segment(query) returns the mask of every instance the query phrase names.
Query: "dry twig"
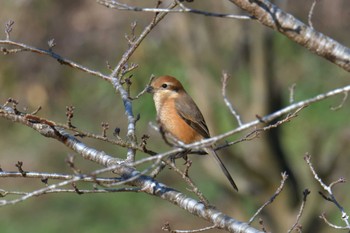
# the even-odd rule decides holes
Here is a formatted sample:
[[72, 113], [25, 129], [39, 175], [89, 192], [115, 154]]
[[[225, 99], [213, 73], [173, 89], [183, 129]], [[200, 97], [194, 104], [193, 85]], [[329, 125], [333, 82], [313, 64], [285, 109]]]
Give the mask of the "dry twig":
[[311, 6], [308, 16], [308, 21], [309, 25], [313, 30], [314, 28], [312, 22], [312, 18], [315, 6], [316, 6], [317, 0], [314, 0]]
[[280, 186], [278, 187], [276, 191], [269, 200], [262, 205], [250, 219], [248, 222], [248, 224], [251, 224], [253, 222], [257, 215], [259, 215], [262, 210], [268, 205], [272, 203], [275, 199], [281, 192], [282, 191], [286, 180], [287, 180], [288, 176], [284, 171], [283, 173], [281, 173], [282, 178]]
[[307, 198], [307, 197], [310, 193], [311, 192], [307, 189], [306, 188], [303, 192], [303, 199], [299, 212], [297, 216], [296, 221], [293, 225], [288, 231], [288, 233], [292, 232], [295, 228], [299, 227], [300, 228], [299, 222], [300, 222], [301, 217], [304, 210]]
[[343, 226], [337, 226], [333, 224], [330, 224], [328, 220], [326, 219], [324, 214], [320, 216], [325, 222], [325, 223], [331, 227], [339, 229], [349, 229], [350, 231], [349, 216], [344, 209], [336, 199], [333, 193], [332, 188], [337, 184], [346, 182], [345, 181], [345, 179], [341, 178], [336, 181], [331, 183], [330, 185], [326, 185], [318, 175], [311, 162], [311, 155], [307, 153], [306, 153], [304, 157], [304, 158], [310, 169], [314, 177], [319, 183], [322, 187], [329, 195], [328, 197], [320, 191], [319, 193], [324, 199], [331, 202], [337, 206], [341, 213], [341, 219], [345, 222], [346, 226], [342, 227]]
[[222, 94], [224, 101], [226, 105], [229, 109], [231, 113], [236, 119], [238, 123], [239, 126], [243, 125], [242, 124], [242, 122], [240, 116], [235, 110], [230, 102], [227, 98], [226, 93], [227, 83], [229, 78], [230, 78], [227, 72], [223, 71], [222, 74]]
[[170, 222], [166, 222], [162, 228], [163, 231], [167, 231], [173, 233], [193, 233], [202, 232], [217, 228], [219, 226], [215, 225], [214, 225], [198, 229], [190, 230], [175, 230], [171, 229], [171, 227], [169, 223]]
[[120, 10], [133, 11], [140, 12], [161, 13], [188, 13], [214, 17], [225, 18], [243, 20], [252, 20], [255, 18], [253, 17], [244, 15], [228, 14], [216, 13], [207, 11], [203, 11], [187, 7], [183, 4], [182, 4], [178, 1], [175, 0], [174, 3], [177, 3], [179, 7], [174, 9], [172, 8], [158, 8], [160, 7], [154, 8], [150, 8], [133, 6], [126, 4], [118, 2], [120, 1], [110, 0], [98, 0], [97, 2], [109, 8]]

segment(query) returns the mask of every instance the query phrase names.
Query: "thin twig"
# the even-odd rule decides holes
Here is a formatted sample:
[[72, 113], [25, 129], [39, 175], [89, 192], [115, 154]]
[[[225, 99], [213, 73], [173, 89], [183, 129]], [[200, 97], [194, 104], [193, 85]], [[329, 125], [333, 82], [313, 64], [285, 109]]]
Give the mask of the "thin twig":
[[81, 170], [77, 168], [74, 162], [75, 156], [74, 154], [68, 154], [67, 159], [66, 157], [65, 161], [68, 165], [71, 170], [72, 170], [74, 174], [78, 175], [81, 174]]
[[[321, 192], [318, 193], [322, 196], [322, 197], [328, 201], [329, 201], [336, 205], [339, 210], [340, 210], [341, 214], [341, 219], [345, 222], [346, 226], [346, 229], [350, 229], [349, 218], [349, 216], [344, 209], [336, 199], [333, 193], [332, 188], [334, 185], [340, 183], [345, 182], [344, 178], [343, 180], [342, 178], [335, 182], [330, 183], [333, 184], [328, 186], [327, 186], [318, 175], [315, 170], [311, 162], [311, 155], [308, 153], [306, 153], [304, 157], [304, 158], [310, 169], [314, 177], [320, 184], [325, 191], [328, 192], [329, 196], [330, 197], [328, 197]], [[325, 220], [326, 218], [323, 216], [321, 217]], [[328, 221], [324, 221], [327, 223], [328, 225]]]
[[[27, 171], [25, 178], [20, 172], [8, 171], [1, 171], [0, 174], [0, 178], [6, 178], [10, 177], [15, 178], [22, 178], [41, 179], [45, 178], [55, 180], [70, 180], [74, 178], [75, 177], [79, 177], [80, 175], [63, 174], [57, 173], [53, 173], [35, 172], [31, 172]], [[115, 183], [116, 181], [120, 181], [121, 178], [117, 177], [103, 177], [85, 176], [80, 178], [80, 180], [86, 182], [90, 182], [107, 183], [105, 184], [111, 183]]]
[[[113, 72], [110, 75], [111, 78], [119, 76], [122, 69], [131, 56], [141, 43], [152, 30], [167, 14], [169, 12], [161, 12], [160, 14], [156, 14], [149, 25], [144, 28], [144, 29], [137, 39], [134, 40], [132, 46], [130, 46], [128, 50], [124, 53], [121, 59], [114, 69], [113, 68]], [[172, 3], [168, 8], [169, 9], [173, 9], [176, 5], [176, 3]], [[101, 3], [101, 0], [97, 2]], [[158, 13], [160, 12], [155, 12]]]
[[341, 103], [337, 106], [329, 108], [333, 111], [336, 111], [342, 108], [348, 97], [348, 92], [344, 92], [344, 96]]
[[185, 172], [183, 172], [179, 169], [176, 167], [174, 163], [168, 160], [165, 160], [166, 164], [169, 166], [184, 179], [191, 189], [189, 190], [194, 193], [195, 193], [205, 206], [207, 206], [209, 205], [209, 201], [208, 200], [203, 194], [193, 181], [188, 175], [188, 168], [186, 168]]
[[5, 28], [6, 40], [10, 40], [10, 33], [11, 33], [13, 29], [14, 21], [12, 20], [10, 20], [6, 23]]
[[166, 222], [162, 228], [162, 230], [167, 231], [173, 233], [193, 233], [202, 232], [217, 228], [218, 226], [214, 224], [214, 225], [198, 229], [190, 230], [175, 230], [171, 229], [169, 222]]
[[[90, 69], [80, 64], [74, 62], [66, 58], [64, 58], [58, 54], [50, 50], [47, 50], [34, 47], [21, 43], [10, 40], [0, 40], [0, 44], [14, 46], [20, 48], [20, 53], [26, 51], [40, 54], [49, 56], [57, 60], [60, 64], [67, 65], [73, 68], [75, 68], [82, 71], [94, 76], [101, 78], [106, 81], [110, 81], [110, 77], [107, 76], [99, 72]], [[10, 54], [9, 53], [11, 50], [6, 49], [6, 54]]]
[[316, 6], [317, 0], [314, 0], [310, 9], [308, 16], [308, 21], [309, 25], [313, 30], [314, 28], [312, 22], [312, 18], [315, 6]]
[[326, 224], [335, 229], [349, 229], [349, 227], [345, 226], [341, 226], [335, 225], [328, 221], [328, 220], [325, 215], [325, 213], [322, 213], [321, 216], [318, 216], [322, 219], [323, 219]]
[[[121, 188], [114, 188], [94, 189], [79, 189], [80, 194], [89, 194], [106, 193], [125, 192], [139, 192], [143, 191], [139, 188], [131, 187], [125, 187]], [[41, 195], [59, 193], [77, 193], [76, 189], [50, 189], [52, 190], [48, 190], [41, 194]], [[0, 189], [0, 197], [4, 197], [10, 195], [20, 195], [22, 196], [26, 195], [30, 195], [30, 192], [7, 191], [2, 189]]]
[[294, 97], [296, 85], [296, 83], [293, 83], [295, 84], [291, 84], [293, 85], [289, 87], [289, 91], [290, 93], [289, 98], [289, 102], [291, 105], [294, 101]]
[[303, 192], [303, 200], [300, 208], [295, 222], [292, 227], [288, 230], [288, 233], [292, 232], [298, 225], [300, 221], [302, 214], [304, 210], [307, 198], [307, 197], [310, 193], [311, 192], [307, 189], [306, 188]]
[[290, 121], [294, 118], [297, 117], [299, 112], [307, 106], [301, 106], [301, 107], [297, 109], [292, 113], [289, 114], [284, 118], [283, 119], [278, 121], [274, 124], [268, 125], [262, 128], [254, 129], [254, 130], [243, 137], [237, 140], [230, 142], [228, 142], [222, 145], [215, 147], [215, 150], [219, 150], [226, 147], [234, 145], [240, 143], [244, 141], [250, 141], [256, 138], [260, 135], [261, 132], [267, 131], [273, 128], [276, 128], [281, 125]]
[[213, 17], [225, 18], [243, 20], [254, 20], [255, 18], [251, 16], [242, 15], [230, 14], [217, 13], [204, 11], [199, 10], [190, 8], [187, 7], [182, 4], [179, 8], [174, 9], [166, 8], [147, 8], [132, 6], [113, 0], [98, 0], [97, 2], [109, 8], [120, 10], [124, 10], [129, 11], [159, 13], [189, 13], [196, 14]]
[[148, 83], [142, 91], [134, 97], [128, 97], [133, 100], [137, 99], [141, 96], [146, 93], [148, 89], [150, 84], [151, 84], [152, 81], [155, 77], [156, 76], [152, 75], [151, 76]]
[[260, 225], [263, 232], [266, 233], [267, 233], [266, 227], [262, 218], [259, 218], [259, 225]]
[[236, 119], [238, 123], [239, 126], [242, 126], [242, 122], [239, 114], [237, 113], [228, 99], [226, 95], [226, 91], [228, 79], [231, 77], [226, 73], [228, 72], [223, 71], [222, 74], [222, 94], [224, 101], [226, 105], [229, 109], [231, 113]]
[[262, 205], [250, 219], [248, 222], [248, 224], [251, 224], [253, 222], [257, 215], [259, 215], [262, 210], [268, 205], [272, 203], [275, 199], [281, 192], [282, 191], [286, 180], [287, 180], [288, 176], [285, 171], [282, 173], [281, 174], [282, 178], [280, 186], [278, 187], [276, 191], [270, 199]]

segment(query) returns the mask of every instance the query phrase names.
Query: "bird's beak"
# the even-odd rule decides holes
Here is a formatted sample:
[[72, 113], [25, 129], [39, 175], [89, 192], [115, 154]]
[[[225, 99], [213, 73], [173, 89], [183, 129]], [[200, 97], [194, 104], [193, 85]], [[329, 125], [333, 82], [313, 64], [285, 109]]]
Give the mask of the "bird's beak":
[[147, 92], [153, 94], [154, 92], [154, 88], [153, 87], [149, 85], [146, 90]]

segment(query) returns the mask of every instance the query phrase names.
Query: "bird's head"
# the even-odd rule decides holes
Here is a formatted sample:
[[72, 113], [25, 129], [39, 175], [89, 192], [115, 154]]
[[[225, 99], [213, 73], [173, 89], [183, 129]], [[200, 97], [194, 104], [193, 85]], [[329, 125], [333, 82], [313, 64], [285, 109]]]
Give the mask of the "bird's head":
[[168, 97], [173, 96], [175, 96], [182, 92], [184, 92], [184, 89], [181, 83], [175, 78], [171, 76], [162, 76], [155, 78], [147, 88], [147, 92], [151, 93], [155, 95], [163, 95]]
[[151, 84], [147, 87], [147, 92], [153, 94], [153, 98], [157, 112], [159, 113], [163, 108], [164, 111], [164, 104], [167, 103], [173, 103], [170, 101], [176, 100], [182, 97], [187, 95], [181, 83], [175, 78], [171, 76], [161, 76], [152, 80]]

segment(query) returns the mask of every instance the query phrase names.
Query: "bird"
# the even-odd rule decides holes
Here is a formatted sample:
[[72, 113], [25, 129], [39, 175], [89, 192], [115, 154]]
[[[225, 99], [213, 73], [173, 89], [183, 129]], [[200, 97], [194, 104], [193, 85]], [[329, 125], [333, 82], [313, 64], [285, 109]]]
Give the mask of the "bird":
[[[153, 100], [156, 108], [157, 118], [161, 131], [169, 135], [182, 143], [189, 144], [205, 139], [210, 138], [210, 134], [207, 125], [203, 116], [197, 105], [191, 97], [186, 91], [180, 81], [179, 81], [174, 77], [167, 75], [163, 76], [160, 76], [153, 79], [147, 88], [147, 91], [153, 95]], [[229, 181], [232, 187], [237, 191], [238, 191], [237, 185], [235, 183], [229, 172], [220, 158], [215, 151], [212, 146], [208, 146], [202, 149], [213, 158], [214, 158]]]

